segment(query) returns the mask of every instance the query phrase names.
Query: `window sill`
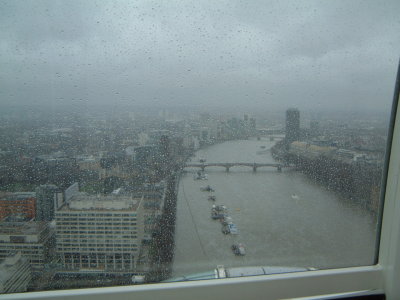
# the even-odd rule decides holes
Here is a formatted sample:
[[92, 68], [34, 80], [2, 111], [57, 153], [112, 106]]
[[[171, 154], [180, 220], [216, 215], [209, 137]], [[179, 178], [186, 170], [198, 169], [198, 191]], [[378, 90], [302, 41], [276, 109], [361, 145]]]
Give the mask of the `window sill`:
[[8, 299], [71, 299], [100, 300], [114, 298], [119, 300], [132, 299], [138, 300], [145, 299], [206, 299], [274, 299], [306, 297], [309, 299], [315, 297], [321, 299], [335, 295], [359, 295], [382, 294], [384, 289], [383, 284], [383, 269], [380, 265], [370, 266], [338, 269], [311, 271], [260, 276], [185, 282], [163, 283], [132, 286], [124, 286], [73, 290], [51, 291], [21, 294], [5, 295]]

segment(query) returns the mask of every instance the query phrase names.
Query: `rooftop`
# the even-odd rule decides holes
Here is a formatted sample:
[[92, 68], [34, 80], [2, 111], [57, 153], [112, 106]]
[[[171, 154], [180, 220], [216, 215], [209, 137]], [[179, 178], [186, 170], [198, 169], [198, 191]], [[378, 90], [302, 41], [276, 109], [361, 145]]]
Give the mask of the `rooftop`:
[[9, 192], [0, 192], [0, 201], [20, 200], [24, 200], [30, 198], [34, 198], [36, 197], [36, 193], [34, 192], [17, 192], [13, 193]]
[[135, 211], [139, 206], [142, 198], [136, 198], [131, 195], [121, 195], [117, 194], [105, 195], [89, 195], [84, 193], [80, 193], [73, 196], [69, 201], [69, 202], [62, 206], [58, 211], [65, 211], [88, 210], [95, 210], [102, 211], [115, 210], [119, 211], [124, 210]]

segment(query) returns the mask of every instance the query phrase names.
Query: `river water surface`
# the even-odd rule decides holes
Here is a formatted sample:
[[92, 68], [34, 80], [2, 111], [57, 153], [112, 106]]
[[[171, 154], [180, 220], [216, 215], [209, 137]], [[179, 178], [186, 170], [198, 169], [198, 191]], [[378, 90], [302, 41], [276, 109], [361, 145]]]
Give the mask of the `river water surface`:
[[[178, 194], [173, 277], [213, 270], [218, 264], [226, 267], [249, 266], [274, 266], [328, 268], [365, 265], [372, 264], [374, 260], [376, 225], [373, 217], [367, 212], [322, 186], [312, 181], [298, 171], [286, 170], [279, 172], [274, 168], [268, 167], [259, 168], [254, 173], [250, 167], [232, 167], [228, 173], [221, 167], [210, 167], [205, 169], [209, 180], [194, 180], [193, 176], [197, 170], [191, 169], [181, 177]], [[209, 162], [244, 162], [275, 163], [270, 153], [256, 154], [261, 150], [270, 149], [275, 142], [264, 140], [259, 141], [254, 139], [225, 142], [199, 150], [191, 161], [198, 163], [200, 158], [205, 158]], [[211, 208], [214, 203], [208, 200], [209, 193], [201, 191], [199, 187], [211, 185], [215, 189], [216, 203], [228, 206], [228, 212], [239, 229], [239, 235], [225, 235], [221, 232], [222, 226], [219, 220], [211, 220]], [[235, 242], [243, 243], [246, 248], [246, 255], [242, 257], [233, 255], [231, 245]]]

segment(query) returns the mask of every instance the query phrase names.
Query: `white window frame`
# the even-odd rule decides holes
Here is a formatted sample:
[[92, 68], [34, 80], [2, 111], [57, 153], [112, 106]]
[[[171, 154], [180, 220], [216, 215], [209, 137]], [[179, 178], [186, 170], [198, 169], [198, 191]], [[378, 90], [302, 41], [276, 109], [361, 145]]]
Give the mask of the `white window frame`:
[[271, 275], [197, 281], [125, 286], [50, 291], [0, 295], [0, 299], [37, 299], [106, 300], [111, 299], [118, 300], [133, 299], [137, 300], [146, 299], [189, 299], [193, 300], [218, 299], [291, 299], [295, 298], [310, 299], [331, 299], [335, 297], [360, 295], [385, 294], [387, 299], [400, 299], [400, 158], [400, 110], [397, 105], [400, 75], [396, 83], [395, 101], [393, 118], [397, 117], [393, 122], [392, 140], [386, 184], [385, 201], [380, 239], [378, 263], [372, 266], [354, 267]]

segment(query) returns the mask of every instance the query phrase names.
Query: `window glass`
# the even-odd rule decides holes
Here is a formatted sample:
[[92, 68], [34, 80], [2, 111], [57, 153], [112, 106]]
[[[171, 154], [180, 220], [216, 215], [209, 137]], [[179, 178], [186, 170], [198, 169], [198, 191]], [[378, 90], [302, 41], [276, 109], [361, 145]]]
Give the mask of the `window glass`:
[[220, 278], [371, 265], [376, 263], [385, 169], [385, 157], [392, 100], [400, 42], [399, 1], [260, 1], [42, 1], [1, 1], [0, 6], [0, 271], [0, 293]]

